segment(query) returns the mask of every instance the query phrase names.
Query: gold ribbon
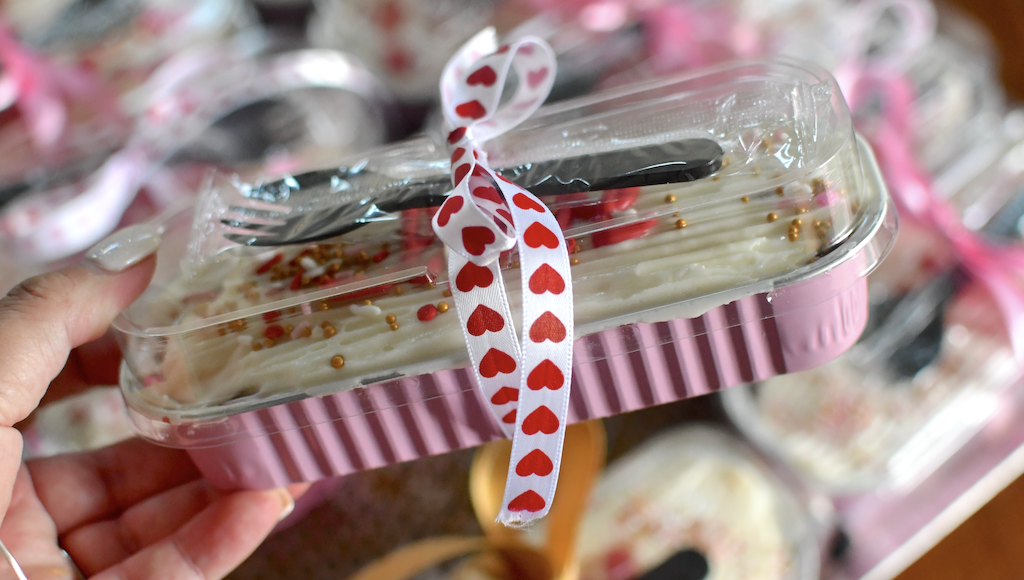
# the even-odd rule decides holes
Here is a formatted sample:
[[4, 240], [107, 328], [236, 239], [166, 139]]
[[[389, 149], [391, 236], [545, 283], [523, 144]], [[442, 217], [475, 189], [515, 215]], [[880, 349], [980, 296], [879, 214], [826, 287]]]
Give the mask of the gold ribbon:
[[495, 521], [501, 509], [505, 482], [511, 454], [511, 441], [503, 440], [483, 446], [474, 458], [470, 473], [470, 493], [473, 506], [484, 536], [445, 536], [423, 540], [397, 549], [359, 571], [350, 580], [405, 580], [441, 563], [463, 556], [474, 556], [458, 566], [454, 577], [486, 577], [503, 580], [575, 580], [579, 574], [576, 556], [576, 533], [594, 485], [605, 464], [606, 440], [601, 421], [589, 421], [569, 426], [566, 434], [557, 490], [550, 512], [545, 520], [546, 534], [540, 545], [533, 545], [522, 531], [500, 525]]

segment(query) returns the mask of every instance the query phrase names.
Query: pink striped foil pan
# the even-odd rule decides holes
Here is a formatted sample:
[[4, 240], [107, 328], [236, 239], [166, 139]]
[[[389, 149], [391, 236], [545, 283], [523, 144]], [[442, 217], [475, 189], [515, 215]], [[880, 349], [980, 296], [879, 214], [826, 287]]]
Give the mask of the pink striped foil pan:
[[[695, 317], [652, 323], [631, 323], [576, 339], [570, 418], [572, 422], [608, 416], [692, 397], [786, 373], [808, 369], [834, 359], [857, 341], [865, 325], [868, 307], [866, 276], [888, 252], [896, 233], [896, 217], [870, 151], [861, 144], [859, 153], [872, 206], [860, 208], [865, 217], [842, 243], [810, 265], [784, 279], [774, 280], [773, 289], [733, 300]], [[171, 424], [143, 414], [129, 403], [129, 412], [142, 435], [156, 442], [186, 449], [200, 470], [215, 485], [225, 488], [269, 488], [296, 482], [313, 481], [474, 446], [503, 437], [468, 367], [391, 380], [320, 398], [297, 398], [206, 422]], [[122, 385], [134, 380], [126, 365], [122, 367]]]

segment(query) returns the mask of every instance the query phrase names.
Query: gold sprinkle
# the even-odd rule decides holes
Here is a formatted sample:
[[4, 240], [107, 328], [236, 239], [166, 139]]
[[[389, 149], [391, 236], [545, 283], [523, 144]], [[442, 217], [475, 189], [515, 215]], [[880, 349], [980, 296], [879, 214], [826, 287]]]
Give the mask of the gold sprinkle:
[[672, 203], [676, 202], [677, 198], [676, 196], [672, 194], [667, 194], [664, 199], [666, 203]]
[[333, 368], [337, 369], [341, 369], [345, 364], [345, 360], [343, 356], [339, 355], [335, 355], [330, 359], [330, 363]]
[[301, 283], [302, 285], [306, 285], [310, 284], [311, 280], [308, 276], [303, 276], [301, 279]]
[[574, 265], [572, 266], [579, 264], [580, 261], [579, 258], [573, 257], [571, 258], [570, 259], [570, 265]]
[[796, 209], [796, 213], [799, 214], [803, 214], [808, 212], [808, 209], [805, 207], [799, 207]]
[[716, 175], [712, 177], [712, 181], [714, 181], [716, 182], [720, 180], [720, 176], [718, 175]]
[[812, 192], [816, 195], [823, 192], [827, 189], [827, 184], [822, 178], [816, 178], [811, 180], [811, 184]]
[[227, 328], [221, 327], [222, 328], [218, 328], [218, 335], [220, 336], [224, 336], [227, 334], [228, 330]]
[[266, 338], [262, 341], [263, 347], [267, 348], [271, 348], [275, 345], [275, 341], [274, 340], [269, 338]]
[[511, 265], [512, 268], [518, 268], [520, 267], [520, 263], [517, 259], [516, 261], [513, 261]]
[[390, 325], [390, 329], [393, 331], [397, 331], [399, 329], [399, 325], [396, 323], [391, 323]]
[[261, 343], [256, 341], [255, 340], [252, 344], [252, 350], [254, 351], [258, 351], [262, 349], [263, 347]]
[[332, 273], [336, 273], [340, 271], [342, 267], [340, 263], [334, 262], [335, 263], [331, 263], [328, 267], [328, 272]]
[[385, 251], [389, 250], [391, 246], [392, 245], [388, 242], [383, 242], [381, 245], [381, 249]]
[[289, 324], [283, 324], [282, 328], [285, 334], [289, 334], [289, 336], [294, 329], [293, 325]]
[[394, 287], [393, 292], [396, 295], [401, 295], [403, 294], [403, 290], [401, 286], [398, 286]]
[[241, 331], [246, 330], [247, 324], [245, 319], [237, 319], [228, 323], [229, 329], [236, 331]]
[[324, 337], [329, 339], [330, 338], [334, 336], [337, 332], [337, 330], [332, 326], [328, 326], [323, 329]]
[[320, 326], [323, 328], [331, 327], [333, 325], [328, 321], [323, 321]]
[[343, 258], [343, 253], [341, 249], [340, 248], [332, 251], [331, 254], [332, 258], [334, 258], [338, 259]]
[[774, 190], [777, 196], [781, 196], [780, 197], [784, 195], [784, 187], [782, 186], [778, 186]]
[[364, 299], [363, 302], [364, 305], [368, 306], [372, 305], [372, 300], [368, 299]]
[[681, 213], [680, 212], [676, 212], [672, 214], [672, 217], [676, 217], [676, 218], [680, 217]]
[[740, 198], [740, 201], [743, 203], [747, 203], [750, 201], [750, 197], [748, 196], [744, 196]]
[[779, 218], [778, 217], [777, 213], [773, 212], [771, 212], [767, 214], [767, 222], [771, 223], [775, 221]]
[[443, 296], [447, 297], [451, 297], [452, 295], [452, 293], [450, 289], [445, 289], [443, 292]]
[[440, 313], [444, 313], [448, 311], [449, 307], [447, 303], [442, 301], [438, 303], [436, 307], [437, 309]]
[[302, 329], [301, 336], [305, 338], [308, 338], [312, 336], [312, 328], [307, 326]]
[[679, 219], [675, 221], [675, 225], [676, 229], [683, 229], [687, 227], [687, 221], [684, 219]]
[[397, 320], [397, 318], [395, 314], [388, 314], [385, 319], [388, 324], [394, 324]]
[[791, 226], [797, 227], [802, 226], [803, 223], [801, 218], [794, 218], [791, 222]]
[[794, 242], [798, 240], [799, 236], [799, 231], [793, 230], [791, 229], [788, 234], [788, 239], [792, 242]]
[[251, 302], [256, 302], [259, 300], [260, 296], [258, 292], [249, 290], [245, 294], [246, 299]]
[[580, 253], [582, 250], [580, 243], [576, 243], [573, 247], [573, 249], [572, 253]]
[[360, 251], [358, 255], [359, 260], [363, 262], [369, 261], [369, 257], [365, 251]]
[[318, 304], [317, 309], [317, 310], [321, 311], [325, 311], [329, 309], [329, 304], [325, 302], [323, 302]]

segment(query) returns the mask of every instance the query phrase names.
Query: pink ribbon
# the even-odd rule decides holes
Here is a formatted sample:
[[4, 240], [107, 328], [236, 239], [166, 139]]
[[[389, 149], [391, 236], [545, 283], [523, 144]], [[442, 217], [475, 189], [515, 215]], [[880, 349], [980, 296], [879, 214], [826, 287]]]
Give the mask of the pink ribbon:
[[[569, 402], [574, 330], [572, 284], [567, 246], [556, 218], [540, 200], [527, 191], [501, 178], [487, 166], [487, 157], [480, 144], [516, 126], [531, 115], [547, 97], [555, 76], [555, 55], [544, 41], [529, 37], [497, 49], [494, 30], [487, 30], [470, 40], [448, 63], [441, 80], [443, 110], [451, 132], [448, 139], [451, 152], [453, 190], [433, 219], [433, 229], [448, 248], [449, 283], [477, 381], [505, 433], [513, 438], [511, 462], [499, 522], [516, 526], [544, 516], [549, 509], [556, 489]], [[517, 246], [521, 270], [523, 335], [519, 342], [498, 261], [501, 255]], [[519, 81], [514, 95], [503, 104], [500, 97], [511, 68]]]
[[0, 110], [15, 104], [24, 119], [34, 142], [39, 149], [46, 149], [55, 145], [63, 134], [68, 121], [67, 103], [73, 101], [86, 103], [114, 119], [120, 119], [115, 100], [97, 79], [80, 68], [58, 65], [45, 56], [39, 55], [19, 43], [8, 26], [0, 19]]
[[862, 70], [846, 94], [852, 110], [856, 111], [871, 98], [882, 98], [882, 114], [879, 118], [861, 121], [858, 126], [876, 151], [880, 167], [902, 218], [912, 218], [948, 240], [959, 262], [968, 273], [986, 287], [1002, 313], [1015, 355], [1024, 364], [1024, 289], [1021, 285], [1021, 275], [1024, 271], [1024, 247], [993, 244], [963, 225], [955, 209], [935, 191], [927, 174], [920, 166], [913, 151], [913, 142], [909, 122], [913, 108], [914, 92], [906, 78], [890, 73], [872, 73]]

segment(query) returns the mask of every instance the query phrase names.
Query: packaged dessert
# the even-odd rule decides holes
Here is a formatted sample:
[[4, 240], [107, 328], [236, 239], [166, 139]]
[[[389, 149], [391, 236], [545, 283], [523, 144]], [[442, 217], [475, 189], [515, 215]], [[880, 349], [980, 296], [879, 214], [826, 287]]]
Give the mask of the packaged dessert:
[[795, 495], [739, 441], [718, 429], [702, 426], [675, 429], [656, 436], [609, 466], [597, 484], [579, 528], [577, 543], [581, 580], [611, 580], [631, 578], [653, 578], [781, 580], [819, 578], [818, 545], [812, 521]]
[[[88, 147], [63, 145], [59, 171], [37, 163], [24, 167], [3, 185], [0, 212], [0, 241], [12, 261], [39, 266], [83, 251], [118, 226], [154, 218], [163, 211], [191, 201], [209, 164], [244, 171], [282, 172], [323, 164], [329, 159], [384, 142], [388, 133], [385, 111], [389, 99], [375, 78], [346, 55], [329, 50], [296, 50], [277, 53], [261, 52], [243, 41], [213, 50], [200, 49], [182, 54], [164, 64], [131, 96], [146, 106], [129, 131], [110, 138], [98, 133]], [[141, 192], [146, 192], [150, 203], [136, 212], [129, 212]]]
[[1020, 219], [1024, 215], [1022, 143], [1018, 143], [995, 158], [976, 165], [978, 174], [948, 199], [966, 220], [981, 227], [973, 239], [961, 234], [948, 240], [919, 222], [907, 220], [907, 234], [894, 249], [892, 259], [870, 277], [873, 307], [863, 340], [836, 361], [810, 371], [772, 379], [723, 394], [735, 423], [758, 443], [791, 464], [818, 487], [837, 494], [910, 488], [931, 473], [985, 425], [995, 412], [1000, 395], [1022, 378], [1019, 343], [1024, 291], [1020, 285], [1022, 269]]
[[[810, 64], [765, 61], [718, 67], [542, 108], [515, 128], [482, 144], [481, 154], [502, 179], [525, 185], [552, 212], [568, 244], [575, 325], [568, 421], [607, 416], [816, 366], [846, 350], [860, 334], [867, 311], [865, 276], [885, 255], [895, 232], [895, 218], [871, 153], [855, 138], [845, 105], [832, 77]], [[121, 386], [140, 433], [163, 444], [187, 448], [208, 478], [222, 486], [262, 487], [326, 477], [474, 445], [501, 437], [514, 416], [492, 417], [490, 406], [517, 400], [514, 388], [484, 396], [478, 391], [450, 291], [483, 284], [480, 273], [449, 281], [444, 250], [430, 223], [451, 187], [446, 135], [428, 135], [353, 157], [339, 167], [262, 183], [221, 181], [196, 209], [167, 220], [152, 287], [114, 323], [125, 354]], [[499, 256], [512, 309], [519, 310], [520, 250]], [[547, 274], [532, 279], [529, 291], [562, 292], [569, 282]], [[490, 332], [498, 323], [486, 312], [468, 321], [468, 334]], [[505, 359], [490, 359], [500, 373]]]

